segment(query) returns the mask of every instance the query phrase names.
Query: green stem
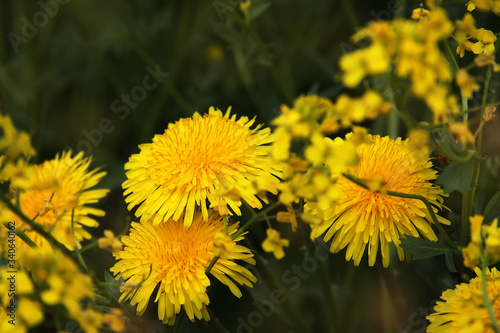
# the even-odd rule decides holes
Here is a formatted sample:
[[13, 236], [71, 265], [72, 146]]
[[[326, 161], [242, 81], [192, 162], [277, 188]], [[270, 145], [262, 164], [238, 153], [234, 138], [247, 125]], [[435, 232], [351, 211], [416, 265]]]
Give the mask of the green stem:
[[223, 215], [223, 220], [224, 224], [225, 234], [227, 237], [228, 233], [228, 225], [227, 216], [225, 215]]
[[[39, 234], [48, 241], [51, 245], [70, 257], [74, 254], [62, 244], [55, 239], [53, 235], [49, 233], [44, 229], [42, 225], [34, 222], [30, 219], [19, 209], [7, 198], [4, 194], [0, 193], [0, 199], [7, 207], [9, 209], [21, 219], [25, 223], [29, 225], [31, 229]], [[85, 271], [86, 271], [85, 267], [80, 267]]]
[[342, 3], [346, 12], [347, 15], [351, 22], [353, 29], [355, 30], [360, 27], [361, 27], [361, 25], [356, 14], [356, 10], [352, 7], [352, 2], [348, 0], [342, 0]]
[[487, 280], [485, 272], [485, 270], [487, 266], [487, 261], [486, 256], [485, 254], [482, 258], [481, 263], [481, 271], [482, 291], [483, 297], [485, 304], [485, 306], [488, 312], [491, 322], [491, 324], [493, 328], [496, 333], [500, 333], [500, 329], [498, 325], [497, 319], [495, 315], [491, 301], [489, 297], [487, 286]]
[[[232, 16], [239, 25], [247, 30], [247, 31], [257, 44], [263, 56], [267, 61], [272, 62], [272, 57], [267, 48], [265, 44], [260, 37], [251, 24], [249, 24], [235, 11], [231, 11]], [[284, 83], [277, 71], [274, 63], [270, 67], [271, 74], [273, 78], [277, 84], [281, 94], [287, 104], [291, 105], [293, 101], [293, 98], [291, 94], [286, 88]]]
[[[316, 274], [319, 280], [323, 298], [325, 303], [325, 312], [330, 329], [330, 332], [337, 332], [337, 326], [340, 318], [338, 309], [336, 305], [333, 293], [331, 288], [330, 281], [330, 275], [326, 266], [324, 260], [318, 260], [318, 274]], [[314, 257], [315, 246], [313, 245], [318, 244], [311, 242], [308, 238], [304, 229], [305, 223], [300, 223], [298, 229], [303, 241], [306, 245], [307, 252], [310, 257]]]
[[[432, 206], [426, 198], [420, 195], [416, 194], [411, 194], [403, 193], [392, 191], [386, 191], [386, 194], [397, 197], [419, 200], [423, 202], [430, 215], [433, 222], [436, 227], [450, 247], [455, 250], [459, 249], [457, 245], [449, 236], [444, 230], [439, 222], [435, 213]], [[364, 181], [352, 175], [343, 173], [342, 175], [346, 178], [358, 185], [364, 188], [369, 190], [369, 188]]]
[[464, 247], [467, 243], [467, 238], [469, 226], [468, 219], [469, 214], [468, 209], [468, 193], [462, 196], [461, 218], [460, 239], [460, 245]]
[[16, 235], [27, 244], [32, 248], [36, 248], [39, 246], [31, 240], [25, 233], [25, 231], [16, 231]]
[[256, 269], [260, 272], [262, 276], [262, 280], [267, 284], [270, 291], [279, 290], [283, 291], [284, 297], [284, 301], [281, 305], [286, 315], [285, 317], [290, 320], [292, 325], [294, 325], [294, 332], [299, 332], [306, 333], [310, 332], [308, 327], [301, 312], [297, 309], [296, 305], [291, 300], [289, 293], [286, 292], [284, 286], [275, 278], [275, 274], [272, 274], [266, 265], [262, 264], [265, 261], [261, 258], [258, 259]]
[[74, 221], [74, 212], [75, 210], [73, 208], [71, 215], [71, 230], [72, 236], [75, 241], [74, 246], [74, 251], [80, 265], [84, 267], [85, 269], [85, 271], [89, 271], [88, 267], [85, 262], [82, 256], [80, 251], [78, 242], [76, 240], [74, 226], [75, 222]]
[[181, 310], [181, 314], [180, 312], [179, 316], [174, 325], [173, 332], [173, 333], [177, 333], [180, 332], [180, 328], [184, 318], [185, 318], [185, 311]]
[[466, 155], [464, 156], [460, 156], [456, 155], [451, 152], [444, 149], [440, 146], [436, 144], [435, 151], [438, 153], [451, 160], [452, 161], [464, 164], [470, 161], [472, 157], [476, 154], [476, 151], [472, 149], [468, 149]]
[[219, 256], [215, 256], [212, 260], [209, 265], [206, 269], [205, 273], [208, 274], [215, 264], [219, 258]]
[[212, 310], [207, 305], [207, 309], [211, 318], [211, 319], [208, 323], [215, 332], [228, 333], [228, 331], [222, 324], [218, 318]]
[[259, 212], [259, 213], [253, 216], [243, 225], [239, 228], [237, 232], [232, 235], [232, 238], [235, 239], [248, 229], [251, 225], [258, 221], [260, 217], [265, 215], [269, 212], [283, 204], [281, 202], [277, 201]]

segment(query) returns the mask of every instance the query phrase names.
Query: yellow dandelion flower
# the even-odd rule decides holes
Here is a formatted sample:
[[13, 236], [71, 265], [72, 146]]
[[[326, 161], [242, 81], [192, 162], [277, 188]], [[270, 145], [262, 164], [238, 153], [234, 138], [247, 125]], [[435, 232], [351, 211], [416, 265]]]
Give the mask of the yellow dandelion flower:
[[[92, 237], [83, 227], [97, 227], [99, 223], [88, 215], [104, 216], [104, 211], [89, 206], [105, 196], [108, 190], [104, 189], [92, 189], [102, 178], [106, 173], [95, 169], [89, 172], [90, 158], [84, 158], [82, 152], [73, 157], [70, 152], [63, 152], [62, 155], [57, 155], [55, 159], [47, 161], [41, 164], [28, 167], [25, 171], [23, 177], [17, 178], [11, 184], [12, 195], [14, 204], [19, 204], [21, 210], [27, 217], [44, 226], [46, 230], [50, 230], [54, 237], [69, 249], [74, 249], [75, 243]], [[2, 209], [0, 215], [0, 222], [15, 221], [19, 231], [25, 230], [27, 236], [33, 240], [39, 247], [48, 245], [45, 239], [35, 232], [16, 215], [9, 210]], [[16, 194], [19, 190], [18, 203]], [[19, 246], [24, 242], [18, 242]]]
[[[195, 113], [193, 117], [182, 119], [174, 124], [169, 124], [163, 135], [155, 135], [152, 143], [140, 145], [140, 153], [132, 155], [125, 165], [127, 180], [123, 183], [124, 193], [129, 210], [138, 205], [135, 215], [142, 221], [152, 220], [154, 225], [172, 218], [175, 222], [184, 214], [184, 226], [191, 225], [196, 207], [201, 207], [204, 219], [208, 219], [206, 199], [211, 203], [218, 202], [217, 192], [221, 187], [234, 188], [249, 205], [255, 208], [263, 208], [260, 199], [267, 201], [264, 197], [259, 197], [252, 185], [252, 179], [261, 176], [279, 175], [278, 167], [269, 156], [270, 144], [272, 140], [269, 128], [261, 129], [261, 125], [251, 129], [255, 120], [243, 117], [236, 121], [236, 115], [230, 116], [230, 107], [225, 114], [211, 107], [208, 114], [202, 115]], [[239, 215], [241, 202], [225, 199], [232, 210]], [[270, 192], [276, 193], [276, 189], [269, 188]]]
[[[121, 251], [114, 254], [118, 262], [110, 269], [116, 276], [140, 284], [134, 294], [123, 294], [121, 298], [130, 297], [132, 306], [137, 304], [137, 312], [140, 316], [145, 311], [152, 293], [159, 283], [159, 288], [155, 300], [158, 304], [158, 311], [159, 319], [172, 326], [182, 306], [190, 319], [194, 322], [195, 318], [209, 320], [210, 318], [206, 307], [210, 301], [207, 292], [210, 281], [206, 270], [214, 257], [214, 243], [216, 235], [224, 232], [224, 224], [221, 217], [211, 210], [208, 213], [208, 220], [204, 221], [202, 214], [195, 214], [190, 228], [185, 228], [181, 221], [170, 220], [166, 223], [153, 224], [151, 220], [140, 223], [133, 223], [130, 235], [122, 238], [125, 248]], [[225, 255], [227, 259], [220, 258], [211, 269], [209, 273], [217, 279], [228, 286], [233, 294], [238, 297], [243, 296], [236, 283], [251, 287], [256, 278], [249, 270], [238, 264], [233, 260], [239, 259], [251, 264], [256, 263], [249, 248], [236, 244], [232, 252], [226, 251]], [[227, 226], [229, 235], [234, 234], [238, 228], [238, 223]], [[244, 237], [239, 236], [232, 242], [237, 242]], [[226, 245], [226, 250], [232, 247]]]
[[[401, 236], [406, 235], [417, 237], [421, 236], [436, 242], [436, 236], [430, 225], [431, 217], [424, 204], [419, 200], [396, 197], [368, 190], [352, 182], [339, 174], [334, 173], [333, 177], [338, 177], [336, 187], [340, 193], [335, 208], [330, 216], [323, 216], [323, 222], [312, 225], [312, 238], [317, 238], [327, 231], [324, 240], [328, 241], [333, 238], [330, 249], [333, 254], [347, 247], [346, 260], [354, 260], [355, 265], [359, 264], [367, 246], [368, 248], [368, 263], [373, 267], [380, 244], [382, 261], [385, 268], [390, 264], [390, 242], [396, 245], [400, 260], [404, 259], [404, 252], [399, 246]], [[378, 177], [385, 190], [424, 196], [429, 202], [438, 208], [442, 207], [442, 190], [430, 182], [436, 178], [436, 172], [430, 169], [431, 163], [428, 157], [417, 154], [412, 150], [408, 139], [403, 142], [399, 137], [396, 141], [386, 137], [372, 136], [373, 144], [362, 144], [358, 145], [359, 162], [358, 167], [349, 167], [348, 172], [359, 178], [367, 180]], [[441, 223], [449, 223], [448, 221], [439, 217]]]
[[[434, 308], [435, 312], [426, 317], [431, 322], [426, 331], [432, 333], [462, 332], [475, 333], [494, 332], [488, 312], [485, 306], [482, 291], [481, 271], [477, 267], [475, 271], [478, 277], [471, 279], [469, 283], [462, 283], [456, 286], [455, 289], [449, 289], [443, 292], [441, 296], [442, 301], [438, 301]], [[487, 280], [487, 289], [497, 321], [500, 320], [500, 274], [495, 267], [490, 270], [486, 267], [485, 272]]]

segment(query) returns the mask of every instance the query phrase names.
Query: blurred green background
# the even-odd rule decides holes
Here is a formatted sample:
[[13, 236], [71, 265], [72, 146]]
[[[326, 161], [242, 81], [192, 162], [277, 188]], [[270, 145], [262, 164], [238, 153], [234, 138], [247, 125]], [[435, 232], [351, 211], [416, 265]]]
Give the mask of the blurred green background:
[[[125, 206], [120, 185], [125, 178], [123, 165], [131, 154], [138, 152], [137, 145], [150, 141], [154, 134], [162, 133], [169, 123], [192, 115], [194, 111], [206, 112], [211, 105], [225, 110], [229, 105], [237, 115], [257, 116], [257, 123], [269, 123], [279, 112], [280, 103], [290, 104], [299, 94], [314, 93], [334, 99], [343, 89], [336, 78], [338, 58], [344, 53], [355, 48], [349, 44], [349, 36], [372, 19], [390, 19], [398, 15], [407, 17], [421, 1], [351, 1], [301, 0], [253, 1], [246, 17], [239, 7], [240, 1], [192, 1], [44, 0], [40, 1], [4, 0], [0, 2], [0, 98], [3, 112], [12, 116], [17, 127], [30, 133], [40, 161], [53, 158], [62, 149], [82, 150], [93, 155], [95, 167], [103, 165], [108, 174], [101, 186], [111, 189], [110, 195], [99, 204], [108, 214], [100, 220], [101, 226], [92, 233], [99, 238], [105, 228], [121, 233], [132, 217]], [[210, 290], [211, 308], [229, 332], [300, 332], [294, 313], [302, 315], [311, 332], [327, 332], [329, 318], [335, 318], [342, 332], [424, 332], [425, 320], [441, 291], [457, 282], [459, 277], [448, 274], [442, 258], [408, 264], [393, 262], [390, 269], [382, 269], [381, 264], [369, 269], [364, 259], [358, 268], [344, 261], [343, 252], [312, 264], [303, 260], [313, 244], [309, 242], [307, 226], [297, 234], [290, 233], [288, 226], [277, 226], [292, 243], [284, 260], [278, 262], [269, 254], [259, 255], [255, 273], [260, 278], [253, 290], [245, 289], [243, 299], [237, 300], [225, 287], [214, 282]], [[295, 308], [279, 305], [267, 315], [254, 304], [254, 299], [266, 302], [274, 289], [280, 290]], [[100, 279], [113, 263], [112, 256], [93, 249], [85, 255]], [[145, 317], [144, 331], [170, 332], [170, 328], [156, 324], [156, 305], [151, 301]], [[210, 332], [217, 323], [183, 322], [181, 332]], [[334, 316], [320, 288], [322, 282], [328, 284], [335, 292], [338, 315]], [[261, 253], [260, 242], [264, 239], [265, 227], [257, 226], [251, 230], [248, 244]], [[463, 16], [465, 1], [454, 1], [447, 7], [453, 19]], [[299, 273], [293, 268], [309, 264], [311, 274]], [[495, 20], [484, 16], [483, 23], [489, 24]]]

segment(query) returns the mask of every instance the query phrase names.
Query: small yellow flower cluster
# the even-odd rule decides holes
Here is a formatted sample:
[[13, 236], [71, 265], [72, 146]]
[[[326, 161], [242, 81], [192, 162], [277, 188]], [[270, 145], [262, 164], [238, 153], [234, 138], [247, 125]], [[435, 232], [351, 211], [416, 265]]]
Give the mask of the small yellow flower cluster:
[[472, 269], [481, 264], [481, 259], [485, 257], [487, 261], [487, 266], [492, 265], [500, 261], [500, 229], [498, 226], [498, 219], [496, 219], [489, 225], [483, 225], [483, 216], [477, 215], [469, 217], [471, 229], [471, 242], [464, 248], [462, 250], [464, 261], [464, 265]]
[[[475, 333], [494, 332], [491, 324], [491, 320], [486, 307], [482, 290], [481, 270], [477, 267], [475, 270], [477, 276], [469, 281], [469, 283], [462, 283], [456, 286], [455, 289], [449, 289], [443, 292], [441, 296], [441, 300], [437, 302], [434, 308], [434, 312], [425, 318], [431, 322], [427, 328], [427, 332], [431, 333], [460, 332]], [[488, 297], [491, 301], [494, 314], [498, 318], [500, 311], [500, 272], [495, 268], [490, 269], [486, 268], [484, 272], [486, 276]]]
[[[16, 273], [15, 279], [16, 283], [17, 304], [16, 325], [24, 332], [23, 327], [33, 327], [41, 323], [44, 318], [44, 308], [51, 312], [57, 307], [63, 306], [65, 310], [64, 315], [66, 319], [76, 321], [81, 329], [88, 333], [98, 332], [100, 328], [107, 327], [114, 332], [123, 332], [125, 327], [121, 312], [116, 309], [111, 313], [102, 313], [94, 309], [96, 296], [94, 292], [94, 287], [90, 276], [83, 274], [72, 260], [59, 252], [48, 249], [38, 249], [34, 251], [21, 251], [20, 258], [24, 264], [24, 268]], [[4, 293], [0, 301], [2, 305], [0, 311], [0, 332], [10, 332], [8, 326], [1, 326], [7, 324], [6, 306], [11, 303], [7, 293]], [[7, 267], [1, 267], [0, 272], [0, 286], [2, 290], [8, 290], [6, 283], [10, 283], [7, 272]]]
[[113, 232], [109, 230], [105, 230], [104, 233], [104, 237], [98, 239], [98, 244], [99, 248], [105, 249], [106, 248], [111, 248], [113, 252], [115, 252], [121, 250], [123, 245], [121, 241], [116, 237], [115, 236]]
[[[456, 20], [456, 30], [453, 35], [458, 44], [456, 52], [461, 58], [465, 55], [465, 51], [471, 52], [476, 55], [474, 61], [477, 67], [484, 67], [492, 64], [494, 72], [500, 71], [500, 65], [496, 63], [494, 59], [496, 36], [492, 31], [481, 28], [476, 28], [476, 23], [474, 18], [470, 13], [466, 13], [462, 20]], [[471, 82], [462, 74], [464, 70], [460, 70], [457, 74], [457, 85], [461, 86], [459, 80], [467, 82]], [[459, 79], [459, 75], [463, 75], [463, 79]], [[500, 7], [500, 1], [497, 1], [499, 5]]]
[[3, 135], [0, 138], [0, 183], [10, 180], [23, 173], [25, 163], [25, 159], [35, 155], [36, 153], [31, 144], [30, 136], [25, 132], [17, 130], [14, 125], [10, 116], [0, 114], [0, 129]]
[[450, 116], [458, 113], [456, 98], [451, 94], [448, 83], [452, 80], [452, 73], [448, 62], [440, 50], [438, 43], [445, 38], [449, 37], [453, 29], [453, 25], [448, 18], [444, 10], [436, 7], [428, 11], [422, 11], [413, 14], [419, 21], [399, 19], [391, 21], [384, 21], [372, 22], [365, 28], [358, 31], [353, 37], [353, 42], [358, 42], [363, 39], [367, 39], [371, 42], [369, 46], [345, 55], [340, 59], [340, 67], [343, 72], [342, 81], [346, 87], [355, 87], [365, 78], [371, 75], [377, 75], [387, 73], [392, 70], [397, 77], [409, 79], [412, 85], [412, 92], [418, 97], [423, 99], [434, 114], [434, 121], [446, 121]]
[[278, 260], [284, 257], [285, 255], [283, 247], [289, 247], [289, 240], [280, 238], [280, 233], [276, 230], [268, 227], [267, 231], [267, 236], [262, 244], [262, 248], [267, 252], [273, 252], [274, 255]]
[[467, 10], [472, 11], [476, 9], [476, 8], [481, 11], [490, 11], [498, 15], [500, 15], [500, 1], [498, 0], [472, 0], [467, 3]]
[[[304, 140], [316, 138], [316, 141], [322, 141], [321, 137], [325, 134], [337, 132], [338, 130], [351, 127], [354, 123], [358, 123], [368, 120], [372, 120], [384, 113], [388, 113], [391, 109], [391, 104], [387, 102], [375, 91], [369, 90], [360, 97], [356, 98], [352, 98], [342, 93], [334, 103], [328, 99], [314, 95], [301, 96], [295, 100], [292, 109], [285, 105], [281, 105], [281, 114], [272, 122], [277, 127], [273, 133], [275, 141], [272, 146], [272, 156], [279, 161], [285, 161], [290, 160], [290, 148], [292, 140]], [[302, 166], [298, 165], [296, 166], [302, 169]], [[295, 160], [295, 164], [300, 163]]]

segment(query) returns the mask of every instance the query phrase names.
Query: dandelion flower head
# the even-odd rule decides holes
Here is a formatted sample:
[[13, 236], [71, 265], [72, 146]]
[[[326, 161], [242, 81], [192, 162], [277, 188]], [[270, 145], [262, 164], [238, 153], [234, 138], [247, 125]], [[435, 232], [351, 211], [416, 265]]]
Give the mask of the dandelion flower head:
[[[358, 146], [359, 164], [353, 167], [349, 167], [348, 172], [358, 178], [366, 180], [372, 190], [363, 188], [339, 174], [333, 176], [338, 179], [335, 185], [340, 193], [337, 204], [331, 215], [325, 217], [321, 223], [312, 225], [312, 238], [320, 237], [326, 231], [324, 241], [332, 239], [331, 252], [335, 253], [347, 247], [346, 260], [354, 260], [355, 265], [359, 264], [367, 246], [369, 265], [373, 266], [380, 246], [383, 265], [388, 267], [390, 259], [390, 243], [395, 243], [400, 260], [404, 259], [403, 249], [399, 247], [400, 239], [404, 234], [436, 241], [437, 237], [431, 227], [431, 217], [425, 206], [420, 200], [391, 196], [383, 193], [390, 191], [424, 196], [433, 206], [435, 212], [442, 207], [442, 189], [430, 182], [436, 178], [436, 172], [432, 170], [428, 156], [416, 153], [411, 147], [409, 140], [393, 140], [388, 137], [372, 136], [373, 144], [363, 143]], [[334, 141], [327, 139], [331, 145], [343, 144], [343, 140], [338, 138]], [[449, 223], [446, 219], [438, 217], [441, 223]]]
[[[212, 107], [206, 115], [196, 113], [190, 118], [184, 118], [169, 126], [162, 135], [155, 135], [152, 143], [139, 145], [140, 153], [132, 155], [125, 165], [127, 180], [123, 183], [124, 193], [129, 210], [138, 205], [136, 215], [142, 221], [152, 220], [154, 225], [172, 218], [176, 222], [184, 213], [184, 225], [191, 225], [196, 208], [201, 208], [204, 219], [208, 218], [206, 199], [213, 205], [220, 205], [220, 192], [228, 188], [237, 191], [242, 199], [254, 208], [263, 208], [260, 199], [266, 201], [265, 197], [259, 195], [252, 184], [259, 177], [270, 178], [270, 185], [278, 183], [278, 179], [272, 175], [279, 175], [279, 167], [268, 155], [272, 139], [269, 128], [261, 129], [261, 125], [251, 129], [255, 121], [243, 116], [236, 121], [236, 115], [230, 116], [230, 109], [223, 115], [221, 111]], [[225, 198], [226, 203], [236, 214], [240, 215], [241, 200]], [[273, 185], [267, 189], [274, 193], [278, 192]]]
[[[438, 332], [443, 333], [451, 332], [486, 333], [494, 332], [488, 312], [485, 306], [481, 278], [482, 271], [478, 267], [474, 270], [478, 276], [470, 280], [469, 283], [462, 283], [456, 286], [455, 289], [449, 289], [443, 292], [441, 296], [441, 300], [437, 302], [434, 308], [435, 312], [426, 317], [431, 322], [426, 331], [432, 333]], [[489, 298], [492, 304], [493, 312], [497, 320], [500, 320], [500, 274], [495, 267], [490, 270], [486, 268], [485, 272], [487, 283], [487, 290]]]
[[[12, 181], [11, 186], [13, 203], [18, 204], [21, 210], [26, 216], [50, 231], [56, 239], [70, 249], [74, 249], [75, 244], [84, 239], [92, 237], [84, 227], [98, 227], [98, 222], [88, 215], [104, 216], [104, 211], [87, 205], [95, 203], [107, 194], [108, 189], [91, 189], [103, 178], [106, 173], [97, 169], [89, 171], [90, 158], [83, 158], [83, 151], [72, 157], [71, 152], [67, 151], [58, 156], [54, 159], [46, 161], [41, 164], [27, 166], [23, 176]], [[1, 209], [0, 214], [0, 221], [14, 221], [18, 230], [25, 230], [26, 235], [39, 246], [48, 246], [48, 242], [35, 231], [31, 231], [29, 225], [23, 222], [21, 218], [8, 209]], [[15, 195], [19, 190], [19, 196]]]
[[[158, 304], [159, 319], [170, 325], [174, 324], [176, 315], [184, 308], [188, 317], [194, 322], [195, 318], [208, 320], [210, 317], [206, 308], [209, 303], [207, 288], [211, 283], [206, 271], [214, 257], [214, 244], [218, 235], [225, 232], [225, 227], [221, 216], [212, 210], [208, 210], [208, 221], [204, 221], [201, 213], [195, 214], [191, 226], [186, 229], [181, 221], [170, 221], [156, 225], [149, 221], [133, 223], [130, 235], [122, 238], [125, 248], [115, 254], [117, 262], [110, 270], [118, 277], [123, 277], [128, 283], [137, 284], [138, 288], [133, 293], [123, 293], [122, 298], [131, 298], [131, 305], [137, 305], [137, 314], [143, 315], [152, 293], [159, 283], [159, 287], [155, 300]], [[233, 294], [240, 298], [242, 294], [236, 283], [251, 287], [256, 278], [249, 270], [234, 261], [238, 259], [250, 264], [256, 264], [251, 251], [244, 246], [235, 244], [226, 248], [233, 249], [218, 259], [209, 272], [215, 278], [228, 286]], [[238, 223], [228, 225], [228, 236], [236, 232]], [[233, 239], [234, 244], [244, 237], [240, 236]]]

